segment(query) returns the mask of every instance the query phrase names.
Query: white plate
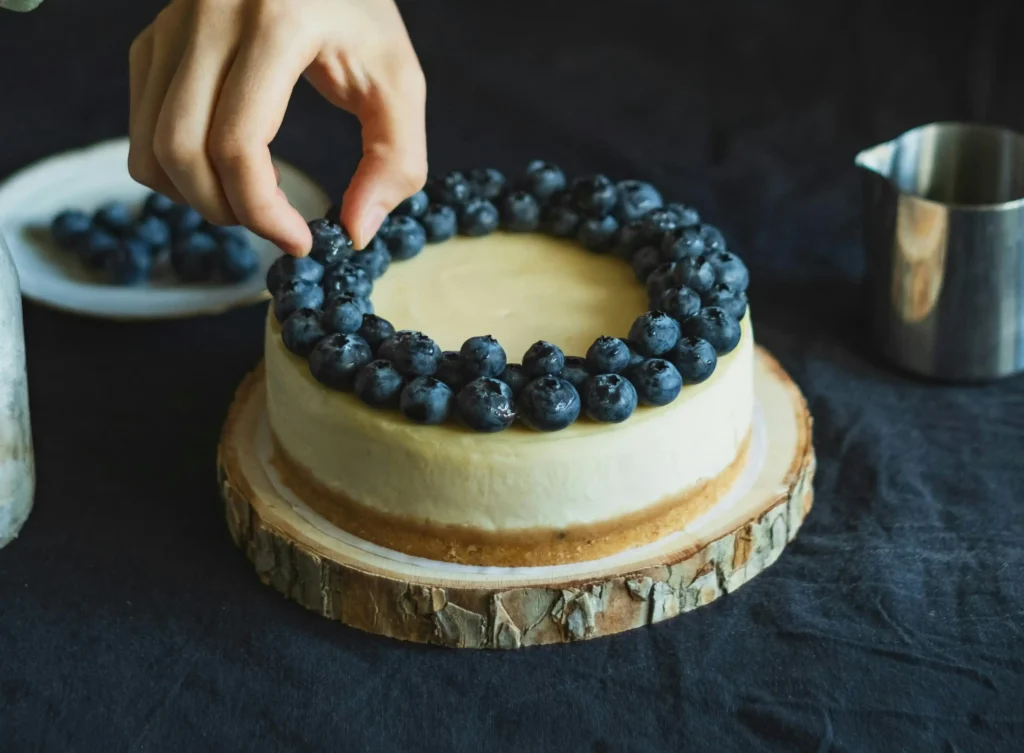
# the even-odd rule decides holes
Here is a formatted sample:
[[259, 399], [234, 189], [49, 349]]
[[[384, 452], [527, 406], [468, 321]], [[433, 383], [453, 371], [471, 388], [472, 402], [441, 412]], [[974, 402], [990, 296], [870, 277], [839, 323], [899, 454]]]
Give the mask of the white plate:
[[[272, 243], [249, 234], [261, 262], [260, 272], [242, 284], [199, 283], [191, 285], [174, 280], [167, 271], [155, 271], [153, 279], [141, 286], [123, 287], [105, 283], [101, 275], [86, 269], [79, 259], [58, 248], [49, 237], [48, 227], [53, 216], [62, 209], [75, 208], [90, 212], [108, 201], [125, 201], [131, 206], [140, 205], [150, 190], [136, 183], [127, 172], [128, 139], [118, 139], [48, 158], [14, 174], [0, 186], [0, 229], [9, 245], [20, 279], [23, 296], [44, 305], [91, 316], [121, 319], [165, 319], [217, 313], [268, 298], [264, 277], [269, 266], [281, 253]], [[307, 220], [322, 216], [329, 204], [326, 194], [310, 177], [286, 163], [275, 161], [280, 173], [280, 185], [292, 204]]]

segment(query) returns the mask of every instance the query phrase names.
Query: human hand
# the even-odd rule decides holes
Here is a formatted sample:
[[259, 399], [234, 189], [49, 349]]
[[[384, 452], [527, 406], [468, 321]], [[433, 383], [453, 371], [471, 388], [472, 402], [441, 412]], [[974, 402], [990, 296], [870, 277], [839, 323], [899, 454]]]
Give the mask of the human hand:
[[305, 222], [279, 189], [268, 146], [279, 129], [293, 88], [302, 75], [330, 102], [360, 118], [364, 154], [345, 194], [341, 219], [358, 249], [366, 246], [392, 208], [422, 187], [427, 175], [424, 77], [394, 0], [173, 0], [133, 42], [130, 54], [130, 134], [129, 171], [134, 179], [178, 201], [188, 203], [214, 224], [245, 226], [295, 256], [309, 252], [312, 238]]

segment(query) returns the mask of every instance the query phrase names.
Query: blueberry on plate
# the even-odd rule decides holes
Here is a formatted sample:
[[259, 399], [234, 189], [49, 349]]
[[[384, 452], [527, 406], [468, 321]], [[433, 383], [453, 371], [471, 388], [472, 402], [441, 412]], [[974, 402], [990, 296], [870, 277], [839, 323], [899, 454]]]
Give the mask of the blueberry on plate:
[[490, 202], [484, 199], [471, 199], [463, 208], [459, 220], [459, 230], [464, 236], [477, 237], [487, 235], [495, 231], [499, 224], [499, 213], [496, 207]]
[[446, 241], [455, 235], [458, 229], [458, 218], [455, 209], [449, 206], [441, 204], [431, 204], [426, 213], [420, 220], [424, 227], [428, 243], [438, 243]]
[[287, 318], [281, 326], [281, 334], [284, 345], [291, 352], [301, 357], [308, 357], [317, 343], [327, 335], [322, 324], [322, 313], [319, 309], [303, 308], [295, 311]]
[[625, 223], [640, 219], [653, 210], [661, 207], [663, 203], [662, 196], [654, 186], [649, 183], [635, 180], [624, 180], [617, 184], [618, 199], [615, 208], [615, 216], [621, 222]]
[[678, 217], [673, 213], [665, 208], [652, 210], [642, 220], [642, 229], [645, 243], [659, 247], [659, 249], [665, 235], [679, 226]]
[[618, 200], [618, 194], [615, 184], [607, 177], [601, 174], [589, 177], [581, 178], [574, 181], [571, 188], [571, 203], [574, 208], [583, 215], [594, 217], [604, 217], [614, 209]]
[[656, 303], [658, 309], [666, 313], [680, 323], [699, 312], [702, 305], [702, 299], [693, 291], [686, 287], [670, 287], [664, 291]]
[[441, 353], [439, 348], [433, 340], [421, 332], [402, 330], [383, 342], [378, 349], [378, 357], [390, 360], [402, 374], [408, 377], [424, 376], [435, 374]]
[[202, 282], [210, 279], [213, 273], [216, 253], [218, 248], [216, 240], [210, 235], [196, 232], [178, 240], [172, 248], [170, 257], [171, 265], [175, 273], [183, 282]]
[[320, 382], [331, 389], [350, 390], [354, 385], [355, 379], [361, 368], [372, 360], [372, 354], [368, 345], [360, 336], [352, 334], [330, 334], [319, 341], [310, 354], [309, 359], [310, 373]]
[[678, 227], [664, 235], [661, 245], [662, 257], [667, 261], [678, 261], [689, 256], [700, 256], [704, 251], [704, 242], [698, 230], [692, 227]]
[[405, 379], [388, 360], [378, 359], [370, 362], [361, 368], [356, 376], [354, 384], [354, 392], [363, 402], [374, 407], [387, 408], [397, 407], [405, 384]]
[[634, 253], [645, 245], [645, 239], [642, 220], [635, 220], [620, 226], [613, 243], [612, 250], [613, 255], [628, 262], [632, 259]]
[[677, 286], [681, 287], [685, 286], [697, 293], [703, 295], [711, 290], [715, 282], [715, 270], [704, 255], [692, 257], [685, 257], [676, 264], [675, 279]]
[[171, 240], [171, 231], [169, 225], [162, 219], [154, 215], [147, 215], [134, 222], [129, 232], [131, 236], [138, 239], [147, 245], [153, 253], [158, 252], [169, 246]]
[[579, 225], [576, 236], [579, 243], [589, 250], [600, 253], [610, 251], [614, 243], [618, 228], [618, 222], [611, 214], [602, 218], [586, 217]]
[[164, 195], [152, 191], [147, 197], [144, 202], [142, 210], [142, 216], [147, 217], [156, 217], [164, 220], [168, 219], [171, 212], [176, 203]]
[[593, 420], [608, 423], [621, 423], [630, 417], [637, 407], [638, 397], [635, 387], [628, 379], [619, 374], [599, 374], [588, 380], [583, 397], [586, 414]]
[[456, 351], [443, 351], [440, 357], [434, 377], [445, 383], [457, 393], [468, 380], [465, 375], [463, 369], [463, 362], [460, 353]]
[[524, 355], [522, 362], [524, 372], [528, 377], [533, 378], [549, 375], [559, 376], [565, 364], [565, 358], [561, 349], [554, 344], [544, 341], [538, 341], [531, 346]]
[[521, 364], [509, 363], [500, 376], [501, 381], [508, 385], [514, 395], [517, 396], [529, 381], [530, 378], [527, 376]]
[[514, 397], [511, 388], [505, 382], [489, 377], [481, 377], [466, 384], [459, 392], [455, 401], [457, 415], [466, 426], [476, 431], [491, 433], [506, 429], [512, 424], [516, 416]]
[[598, 374], [604, 374], [619, 373], [623, 371], [630, 365], [631, 359], [630, 349], [627, 343], [618, 338], [603, 336], [596, 339], [587, 351], [586, 358], [587, 365], [591, 373]]
[[401, 412], [409, 419], [417, 423], [431, 425], [442, 424], [451, 415], [455, 394], [451, 387], [435, 377], [427, 376], [419, 376], [410, 381], [401, 392], [400, 403]]
[[676, 344], [680, 336], [680, 325], [670, 316], [664, 312], [656, 310], [647, 312], [637, 317], [629, 331], [629, 342], [638, 353], [648, 358], [659, 356], [671, 350]]
[[648, 275], [646, 283], [646, 288], [649, 300], [652, 306], [658, 302], [663, 292], [669, 288], [676, 285], [674, 280], [675, 270], [675, 263], [670, 261], [661, 264], [657, 267]]
[[325, 269], [322, 285], [327, 295], [340, 294], [346, 294], [361, 298], [367, 298], [372, 294], [373, 283], [365, 269], [354, 265], [349, 262], [343, 262]]
[[392, 324], [387, 320], [373, 314], [369, 314], [363, 313], [362, 322], [358, 333], [368, 344], [375, 354], [379, 349], [380, 345], [395, 334], [395, 330]]
[[322, 320], [325, 330], [332, 333], [349, 334], [357, 333], [362, 328], [364, 315], [362, 307], [357, 298], [349, 295], [339, 295], [329, 299], [324, 307]]
[[567, 380], [553, 376], [542, 376], [528, 383], [517, 398], [516, 405], [520, 419], [529, 427], [539, 431], [558, 431], [571, 425], [579, 416], [581, 409], [580, 397], [575, 387]]
[[649, 276], [662, 262], [659, 250], [656, 246], [644, 246], [634, 253], [631, 260], [631, 266], [638, 281], [645, 285]]
[[79, 210], [70, 209], [58, 213], [53, 219], [50, 227], [51, 235], [58, 246], [65, 250], [73, 250], [80, 241], [85, 237], [92, 227], [92, 220], [87, 214]]
[[391, 213], [395, 216], [407, 216], [417, 218], [426, 213], [430, 201], [425, 191], [421, 190], [402, 201]]
[[683, 381], [680, 373], [674, 365], [665, 359], [653, 358], [646, 360], [629, 370], [626, 375], [636, 390], [638, 401], [643, 404], [659, 406], [671, 403], [678, 395], [682, 389]]
[[106, 264], [106, 258], [118, 248], [119, 240], [116, 236], [101, 228], [92, 227], [76, 245], [77, 250], [87, 268], [95, 270], [104, 268]]
[[167, 222], [171, 230], [173, 244], [177, 241], [198, 231], [202, 226], [204, 222], [200, 214], [194, 209], [186, 205], [175, 204], [167, 213]]
[[341, 218], [342, 205], [339, 203], [330, 205], [322, 217], [336, 224], [340, 224]]
[[715, 271], [716, 282], [728, 285], [732, 290], [740, 292], [746, 291], [749, 284], [749, 272], [743, 261], [736, 255], [725, 250], [713, 252], [707, 256], [709, 262]]
[[215, 266], [217, 274], [220, 279], [230, 283], [238, 283], [246, 281], [255, 275], [259, 270], [260, 265], [259, 258], [256, 252], [244, 236], [228, 236], [221, 240], [215, 258]]
[[352, 265], [363, 269], [372, 280], [379, 279], [389, 268], [391, 261], [391, 255], [385, 243], [379, 237], [375, 237], [364, 250], [357, 251], [349, 258], [348, 263]]
[[737, 320], [720, 307], [705, 307], [695, 316], [685, 321], [682, 326], [684, 334], [701, 338], [708, 341], [714, 348], [718, 355], [724, 355], [732, 351], [740, 341], [741, 329]]
[[493, 168], [475, 168], [469, 172], [468, 179], [472, 189], [472, 197], [486, 199], [493, 202], [502, 195], [506, 182], [504, 174]]
[[327, 303], [337, 300], [349, 300], [355, 303], [363, 315], [375, 315], [374, 305], [371, 300], [366, 298], [357, 297], [347, 293], [335, 293], [325, 295]]
[[544, 232], [552, 236], [560, 238], [570, 238], [575, 236], [581, 219], [578, 213], [566, 206], [555, 205], [546, 207], [543, 212], [541, 225]]
[[152, 262], [152, 256], [149, 246], [141, 240], [134, 238], [125, 238], [112, 253], [108, 254], [105, 261], [106, 270], [110, 280], [117, 285], [136, 285], [146, 281], [150, 273]]
[[431, 178], [427, 182], [425, 190], [431, 202], [448, 205], [454, 208], [463, 205], [471, 199], [473, 193], [471, 184], [463, 173], [458, 171], [452, 171], [444, 176]]
[[283, 322], [294, 312], [303, 308], [320, 309], [324, 302], [324, 293], [322, 288], [315, 284], [304, 280], [292, 279], [282, 283], [274, 295], [273, 302], [274, 315], [278, 322]]
[[377, 234], [384, 241], [392, 258], [399, 260], [406, 260], [414, 257], [420, 253], [426, 245], [427, 239], [425, 228], [414, 217], [402, 216], [395, 216], [389, 224]]
[[564, 173], [557, 165], [539, 160], [529, 162], [524, 172], [515, 182], [517, 188], [530, 193], [540, 200], [545, 201], [566, 187], [566, 178]]
[[330, 220], [320, 218], [307, 223], [312, 236], [312, 247], [309, 255], [323, 266], [331, 266], [347, 260], [354, 253], [352, 240], [341, 225]]
[[676, 216], [678, 226], [683, 227], [696, 227], [700, 225], [701, 218], [698, 212], [695, 208], [679, 203], [667, 203], [664, 208]]
[[501, 201], [500, 206], [501, 224], [504, 229], [513, 232], [532, 232], [539, 228], [541, 209], [537, 199], [530, 193], [520, 190], [508, 194]]
[[469, 338], [461, 347], [460, 352], [465, 377], [469, 380], [484, 376], [491, 377], [498, 377], [505, 369], [507, 362], [506, 353], [497, 340], [489, 335]]
[[630, 360], [626, 370], [638, 365], [646, 359], [633, 348], [626, 340], [622, 340], [628, 347]]
[[742, 321], [746, 313], [748, 302], [746, 292], [734, 290], [729, 284], [719, 283], [709, 292], [702, 297], [703, 306], [722, 308], [738, 321]]
[[700, 226], [700, 232], [705, 245], [705, 253], [709, 254], [718, 251], [723, 251], [727, 250], [726, 242], [724, 237], [719, 229], [711, 225], [704, 224]]
[[323, 278], [324, 268], [320, 263], [308, 256], [299, 258], [288, 255], [282, 255], [272, 263], [268, 271], [266, 279], [267, 289], [272, 295], [276, 293], [281, 284], [290, 279], [297, 279], [316, 284]]
[[97, 209], [93, 217], [93, 223], [97, 226], [102, 228], [115, 235], [123, 235], [130, 229], [133, 219], [131, 210], [125, 202], [116, 201], [105, 204]]
[[572, 384], [578, 393], [582, 395], [582, 390], [586, 382], [590, 377], [591, 373], [585, 358], [574, 356], [567, 356], [560, 377]]
[[707, 341], [701, 338], [692, 336], [684, 336], [679, 341], [669, 356], [682, 378], [689, 384], [698, 384], [708, 379], [715, 370], [717, 362], [717, 355], [713, 346]]

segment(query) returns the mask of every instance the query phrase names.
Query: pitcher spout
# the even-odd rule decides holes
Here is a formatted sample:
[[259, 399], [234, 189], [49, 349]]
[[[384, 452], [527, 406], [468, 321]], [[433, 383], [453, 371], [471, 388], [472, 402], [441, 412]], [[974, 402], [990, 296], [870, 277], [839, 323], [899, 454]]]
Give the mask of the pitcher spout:
[[888, 141], [866, 149], [856, 155], [854, 163], [857, 167], [864, 169], [881, 177], [887, 179], [891, 178], [896, 146], [896, 141]]

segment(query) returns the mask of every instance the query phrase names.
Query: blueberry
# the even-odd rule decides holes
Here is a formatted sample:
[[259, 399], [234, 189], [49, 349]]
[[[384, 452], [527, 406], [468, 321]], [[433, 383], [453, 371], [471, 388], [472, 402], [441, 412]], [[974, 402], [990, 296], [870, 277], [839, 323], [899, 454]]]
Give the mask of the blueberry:
[[581, 401], [576, 388], [567, 380], [553, 376], [544, 376], [533, 380], [524, 387], [516, 402], [520, 418], [528, 427], [541, 431], [556, 431], [566, 428], [578, 418], [581, 410]]
[[629, 363], [626, 370], [638, 365], [646, 359], [632, 348], [626, 340], [621, 340], [626, 344], [629, 351]]
[[659, 356], [671, 350], [676, 344], [680, 336], [680, 325], [665, 312], [654, 310], [637, 317], [629, 331], [629, 341], [636, 351], [647, 358]]
[[341, 225], [330, 220], [324, 219], [315, 219], [307, 223], [312, 236], [312, 246], [309, 256], [325, 266], [330, 266], [347, 260], [353, 253], [353, 244], [350, 237]]
[[700, 256], [704, 251], [704, 242], [698, 230], [692, 227], [678, 227], [664, 235], [661, 245], [662, 258], [668, 261], [678, 261], [689, 256]]
[[618, 228], [618, 222], [613, 216], [609, 215], [602, 218], [588, 217], [581, 222], [577, 231], [577, 239], [581, 245], [592, 251], [603, 252], [611, 250]]
[[392, 324], [387, 320], [373, 314], [364, 314], [358, 334], [364, 339], [375, 353], [378, 351], [380, 345], [395, 334], [395, 330]]
[[625, 370], [630, 364], [631, 358], [630, 349], [627, 343], [618, 338], [603, 336], [596, 339], [587, 351], [586, 360], [590, 371], [595, 374], [602, 374], [619, 373]]
[[294, 279], [302, 280], [316, 284], [320, 282], [323, 277], [324, 269], [320, 263], [310, 257], [297, 258], [290, 255], [281, 255], [269, 268], [266, 279], [267, 288], [272, 295], [276, 293], [281, 284], [287, 280]]
[[424, 227], [415, 218], [404, 216], [395, 216], [388, 227], [380, 231], [379, 236], [385, 243], [393, 259], [400, 260], [406, 260], [414, 257], [422, 251], [426, 243], [427, 236]]
[[204, 221], [200, 229], [201, 232], [211, 235], [219, 242], [235, 242], [239, 241], [248, 242], [248, 238], [244, 229], [240, 226], [230, 226], [216, 225], [210, 222]]
[[239, 283], [248, 280], [258, 272], [260, 264], [258, 255], [246, 239], [237, 236], [222, 239], [215, 257], [215, 268], [220, 279], [232, 283]]
[[677, 286], [684, 286], [701, 295], [710, 291], [715, 282], [715, 274], [714, 269], [705, 257], [701, 256], [683, 258], [676, 264], [675, 278]]
[[456, 207], [464, 204], [470, 200], [473, 193], [471, 185], [464, 174], [457, 171], [453, 171], [444, 176], [428, 180], [425, 190], [431, 202]]
[[456, 411], [462, 422], [471, 429], [482, 432], [496, 432], [508, 428], [514, 421], [516, 412], [513, 393], [509, 385], [497, 379], [486, 377], [481, 377], [470, 382], [461, 389], [456, 398]]
[[459, 230], [464, 235], [474, 237], [487, 235], [496, 230], [499, 224], [499, 212], [492, 203], [484, 199], [472, 199], [465, 205], [459, 219]]
[[281, 326], [281, 334], [284, 345], [291, 352], [302, 357], [308, 357], [318, 342], [326, 336], [322, 321], [322, 312], [316, 309], [304, 308], [295, 311], [287, 318]]
[[637, 391], [631, 382], [620, 374], [608, 373], [596, 375], [588, 381], [583, 396], [586, 414], [595, 421], [610, 423], [621, 423], [630, 417], [637, 407], [638, 401]]
[[463, 344], [460, 353], [463, 364], [463, 370], [467, 379], [472, 379], [483, 376], [498, 377], [503, 371], [507, 363], [506, 353], [497, 340], [489, 335], [470, 338]]
[[669, 356], [671, 360], [684, 380], [689, 384], [698, 384], [709, 378], [716, 368], [717, 360], [717, 355], [713, 346], [707, 341], [699, 337], [689, 336], [684, 336], [679, 341]]
[[76, 245], [78, 251], [87, 267], [91, 269], [100, 269], [105, 266], [107, 256], [113, 253], [118, 248], [119, 242], [118, 238], [101, 228], [92, 227]]
[[440, 356], [440, 350], [434, 341], [421, 332], [402, 330], [383, 342], [378, 349], [378, 356], [391, 361], [402, 374], [411, 377], [435, 374]]
[[704, 224], [700, 226], [700, 232], [705, 244], [705, 252], [709, 254], [718, 251], [723, 251], [727, 250], [726, 242], [724, 237], [719, 229], [711, 225]]
[[66, 250], [71, 250], [85, 237], [92, 227], [92, 220], [87, 214], [78, 210], [65, 210], [56, 215], [52, 221], [50, 228], [52, 236], [57, 245]]
[[657, 267], [647, 276], [646, 287], [649, 299], [652, 305], [657, 303], [660, 299], [663, 292], [668, 289], [676, 285], [674, 278], [676, 266], [674, 262], [665, 262]]
[[666, 209], [657, 209], [648, 213], [642, 220], [642, 229], [645, 242], [660, 247], [665, 235], [675, 229], [679, 224], [678, 219], [674, 213]]
[[341, 218], [342, 205], [339, 203], [330, 205], [323, 215], [323, 219], [328, 220], [336, 224], [340, 224]]
[[218, 244], [212, 236], [197, 232], [179, 239], [172, 248], [170, 259], [173, 270], [180, 279], [187, 282], [200, 282], [209, 280], [213, 272]]
[[509, 386], [514, 395], [518, 396], [522, 389], [528, 383], [529, 379], [521, 364], [509, 363], [501, 374], [500, 380]]
[[364, 314], [361, 306], [355, 297], [348, 295], [339, 295], [328, 300], [323, 310], [323, 325], [326, 330], [333, 333], [348, 334], [357, 333], [362, 326]]
[[683, 227], [696, 227], [700, 225], [701, 218], [697, 210], [681, 203], [667, 203], [664, 208], [676, 216], [678, 226]]
[[569, 238], [575, 236], [581, 217], [572, 209], [565, 206], [549, 206], [543, 210], [542, 227], [545, 233], [560, 238]]
[[505, 196], [501, 203], [500, 211], [502, 227], [510, 232], [533, 232], [538, 228], [540, 221], [540, 205], [533, 195], [525, 191], [516, 191]]
[[371, 280], [375, 280], [381, 277], [389, 268], [391, 261], [391, 256], [385, 243], [376, 236], [364, 250], [355, 252], [347, 263], [364, 270]]
[[523, 370], [528, 377], [535, 378], [547, 375], [559, 375], [564, 367], [565, 360], [564, 355], [560, 348], [546, 341], [538, 341], [531, 346], [524, 355], [522, 362]]
[[406, 381], [388, 360], [379, 359], [371, 361], [361, 368], [357, 374], [354, 383], [354, 392], [365, 403], [374, 407], [390, 408], [398, 406], [400, 396]]
[[516, 180], [516, 187], [521, 190], [527, 191], [542, 201], [548, 199], [566, 187], [566, 179], [562, 170], [556, 165], [539, 160], [535, 160], [529, 163], [524, 173]]
[[339, 294], [346, 294], [361, 298], [367, 298], [372, 294], [373, 283], [366, 271], [362, 268], [348, 262], [344, 262], [334, 266], [330, 266], [325, 271], [322, 283], [325, 291], [328, 295]]
[[93, 217], [94, 224], [116, 235], [126, 234], [132, 223], [132, 214], [127, 204], [123, 202], [110, 202], [97, 209]]
[[175, 204], [170, 198], [155, 192], [153, 192], [148, 195], [143, 204], [142, 215], [145, 217], [156, 217], [162, 219], [167, 220]]
[[357, 374], [372, 358], [372, 353], [367, 343], [359, 335], [349, 334], [331, 334], [320, 340], [311, 352], [309, 358], [310, 371], [316, 380], [333, 389], [348, 390], [353, 387]]
[[171, 233], [170, 228], [164, 220], [154, 215], [144, 216], [135, 222], [130, 230], [130, 235], [146, 244], [153, 252], [157, 252], [167, 247], [171, 239]]
[[451, 413], [455, 396], [451, 387], [436, 378], [428, 376], [419, 376], [409, 382], [401, 392], [400, 407], [403, 415], [416, 423], [434, 425], [443, 423]]
[[618, 199], [615, 209], [616, 218], [621, 222], [629, 222], [640, 219], [653, 210], [661, 207], [663, 202], [662, 196], [654, 186], [645, 182], [634, 180], [625, 180], [617, 184]]
[[738, 321], [723, 309], [718, 307], [705, 307], [697, 315], [685, 321], [682, 326], [684, 334], [701, 338], [708, 341], [714, 348], [718, 355], [724, 355], [732, 351], [740, 341], [741, 329]]
[[582, 396], [582, 390], [591, 373], [585, 358], [573, 356], [566, 357], [564, 366], [560, 375], [562, 379], [568, 381]]
[[113, 252], [107, 255], [105, 262], [106, 270], [111, 281], [118, 285], [134, 285], [142, 283], [148, 278], [152, 263], [152, 256], [149, 246], [141, 240], [134, 238], [125, 238]]
[[574, 181], [571, 188], [571, 198], [572, 206], [583, 215], [594, 217], [604, 217], [614, 209], [618, 200], [618, 195], [615, 184], [604, 175], [596, 175], [591, 177], [581, 178]]
[[432, 204], [421, 220], [424, 227], [428, 243], [438, 243], [446, 241], [455, 235], [458, 229], [458, 219], [456, 211], [452, 207], [441, 204]]
[[681, 390], [683, 382], [681, 375], [675, 366], [667, 360], [656, 358], [651, 358], [632, 368], [627, 372], [626, 376], [635, 388], [639, 402], [643, 404], [659, 406], [671, 403], [678, 395]]
[[198, 231], [203, 226], [203, 220], [200, 214], [190, 206], [176, 204], [167, 212], [167, 220], [172, 236], [172, 242], [175, 242]]
[[446, 384], [457, 392], [468, 380], [465, 375], [463, 369], [463, 362], [460, 353], [456, 351], [444, 351], [442, 353], [434, 376]]
[[274, 313], [278, 322], [284, 322], [292, 313], [303, 308], [318, 309], [324, 304], [324, 294], [322, 288], [305, 280], [292, 279], [282, 283], [274, 295], [273, 304]]
[[617, 257], [630, 262], [635, 252], [644, 245], [643, 220], [636, 220], [620, 226], [613, 244], [612, 252]]
[[426, 192], [421, 190], [401, 202], [391, 213], [395, 216], [407, 216], [417, 218], [423, 216], [426, 212], [428, 208], [429, 202]]
[[702, 303], [701, 297], [687, 287], [670, 287], [664, 291], [658, 300], [654, 302], [659, 310], [663, 311], [680, 323], [686, 319], [697, 314], [700, 310]]
[[476, 198], [481, 198], [493, 201], [499, 198], [503, 192], [506, 181], [505, 176], [498, 170], [491, 168], [476, 168], [469, 172], [468, 179], [472, 189], [472, 195]]
[[645, 284], [649, 276], [662, 262], [659, 250], [656, 246], [646, 246], [641, 248], [633, 254], [631, 261], [631, 266], [638, 281]]
[[743, 261], [736, 255], [727, 251], [715, 251], [707, 257], [716, 274], [716, 281], [729, 286], [732, 290], [740, 292], [746, 291], [749, 284], [749, 273]]
[[724, 283], [715, 284], [713, 289], [702, 297], [703, 306], [722, 308], [738, 321], [743, 321], [749, 303], [745, 292], [735, 290], [730, 286]]

